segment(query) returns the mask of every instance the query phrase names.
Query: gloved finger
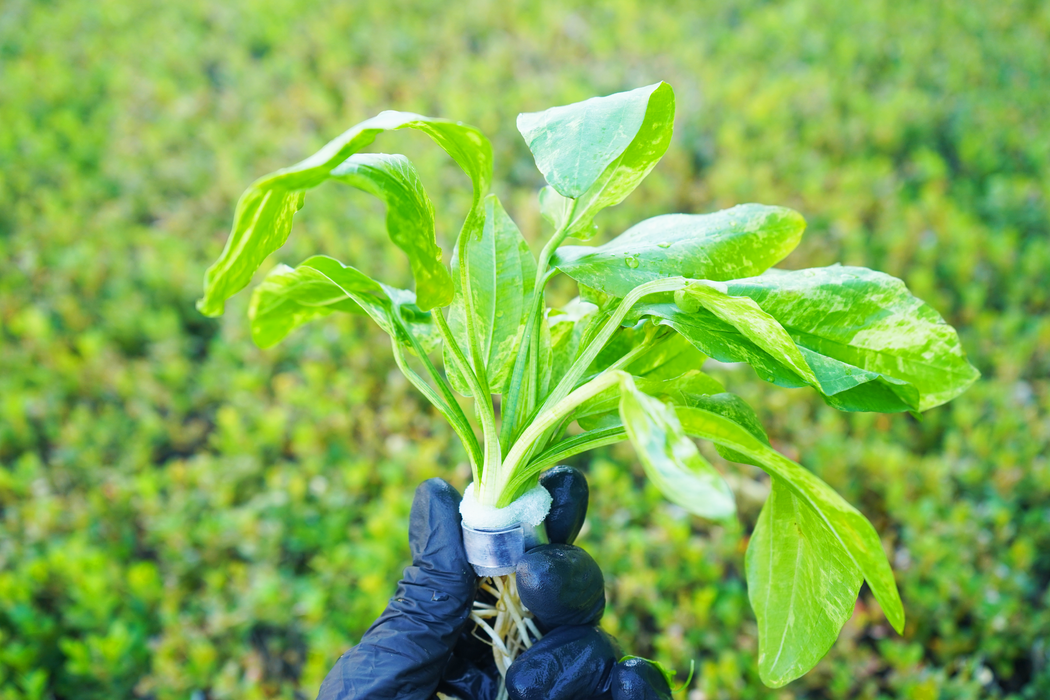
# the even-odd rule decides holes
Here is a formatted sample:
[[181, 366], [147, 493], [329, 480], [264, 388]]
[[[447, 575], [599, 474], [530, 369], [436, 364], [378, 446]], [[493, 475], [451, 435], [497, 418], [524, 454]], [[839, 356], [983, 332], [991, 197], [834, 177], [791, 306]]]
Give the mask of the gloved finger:
[[516, 567], [516, 579], [520, 599], [546, 629], [569, 625], [596, 625], [602, 617], [605, 605], [604, 578], [598, 565], [588, 553], [576, 546], [564, 544], [552, 544], [538, 547], [527, 552]]
[[411, 512], [409, 534], [413, 565], [406, 568], [394, 596], [383, 613], [367, 631], [359, 644], [342, 656], [322, 684], [318, 700], [350, 700], [360, 698], [397, 698], [403, 700], [424, 700], [432, 697], [455, 644], [468, 618], [477, 587], [477, 579], [466, 559], [460, 530], [459, 493], [445, 481], [435, 478], [425, 482], [417, 488]]
[[508, 670], [506, 677], [507, 690], [511, 700], [574, 700], [602, 695], [609, 691], [613, 667], [621, 653], [615, 640], [595, 625], [594, 626], [560, 627], [544, 637], [515, 660]]
[[561, 465], [552, 468], [541, 476], [540, 483], [551, 495], [553, 500], [550, 512], [545, 520], [547, 533], [551, 543], [572, 544], [584, 523], [588, 504], [589, 488], [585, 477], [582, 472], [573, 467]]
[[671, 689], [664, 674], [654, 664], [644, 659], [632, 658], [618, 662], [612, 671], [611, 690], [613, 700], [672, 700]]

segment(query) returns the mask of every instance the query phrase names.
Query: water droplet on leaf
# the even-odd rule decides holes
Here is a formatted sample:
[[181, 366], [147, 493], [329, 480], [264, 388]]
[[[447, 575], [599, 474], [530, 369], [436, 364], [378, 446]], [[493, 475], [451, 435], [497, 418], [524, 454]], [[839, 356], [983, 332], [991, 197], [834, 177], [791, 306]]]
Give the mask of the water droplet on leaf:
[[637, 257], [633, 256], [628, 256], [624, 259], [627, 266], [633, 269], [639, 267], [639, 261]]
[[665, 249], [670, 247], [672, 245], [671, 242], [662, 242], [657, 244], [659, 248]]

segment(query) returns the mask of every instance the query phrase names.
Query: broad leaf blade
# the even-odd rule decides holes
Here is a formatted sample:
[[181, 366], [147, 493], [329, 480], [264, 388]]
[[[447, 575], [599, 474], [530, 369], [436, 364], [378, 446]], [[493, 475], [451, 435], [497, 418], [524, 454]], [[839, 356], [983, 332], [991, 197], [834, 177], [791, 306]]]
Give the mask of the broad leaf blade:
[[750, 364], [761, 379], [784, 387], [795, 388], [809, 384], [821, 391], [826, 401], [840, 410], [894, 412], [918, 410], [919, 392], [907, 382], [847, 364], [812, 351], [802, 345], [798, 348], [817, 380], [815, 384], [805, 379], [790, 367], [775, 358], [733, 326], [703, 308], [688, 314], [673, 303], [656, 303], [635, 307], [634, 314], [640, 317], [648, 316], [658, 323], [672, 327], [686, 338], [701, 352], [721, 362], [742, 362]]
[[638, 390], [630, 376], [625, 374], [622, 381], [620, 403], [620, 413], [623, 424], [648, 476], [667, 498], [691, 513], [713, 520], [721, 520], [731, 517], [735, 512], [735, 504], [732, 492], [720, 474], [700, 454], [696, 446], [683, 432], [673, 408]]
[[480, 229], [483, 217], [480, 204], [491, 183], [492, 155], [490, 144], [478, 130], [464, 124], [408, 113], [386, 111], [351, 128], [300, 163], [264, 176], [251, 185], [238, 202], [231, 232], [220, 258], [206, 271], [203, 297], [198, 302], [197, 307], [204, 315], [217, 316], [223, 313], [225, 300], [246, 286], [265, 258], [284, 244], [290, 232], [293, 216], [303, 205], [305, 191], [329, 180], [332, 170], [372, 142], [381, 132], [408, 128], [423, 131], [442, 147], [471, 178], [473, 185], [473, 206], [464, 227], [464, 234], [473, 235]]
[[518, 127], [535, 158], [537, 166], [553, 189], [564, 198], [576, 200], [569, 216], [563, 203], [545, 206], [548, 216], [567, 223], [569, 235], [585, 239], [593, 235], [592, 218], [602, 209], [619, 203], [633, 191], [666, 152], [673, 128], [674, 106], [674, 91], [664, 82], [638, 89], [533, 113], [520, 114], [517, 121]]
[[757, 619], [759, 634], [759, 675], [767, 686], [778, 688], [808, 672], [831, 648], [842, 627], [852, 614], [863, 576], [819, 515], [778, 478], [773, 478], [771, 492], [762, 510], [747, 549], [746, 566], [749, 598]]
[[[537, 264], [517, 227], [493, 194], [485, 199], [485, 220], [480, 239], [466, 239], [468, 265], [473, 297], [474, 327], [490, 388], [493, 393], [502, 393], [509, 378], [532, 298]], [[461, 348], [470, 347], [465, 324], [466, 305], [460, 283], [459, 256], [453, 255], [453, 268], [456, 296], [449, 313], [449, 324]], [[446, 356], [445, 366], [456, 390], [467, 397], [471, 394], [467, 383], [454, 368], [454, 363]]]
[[747, 456], [773, 476], [782, 480], [798, 498], [814, 511], [865, 578], [892, 626], [899, 632], [903, 632], [904, 612], [891, 568], [883, 550], [878, 535], [868, 520], [825, 483], [806, 469], [788, 459], [727, 418], [699, 408], [678, 407], [676, 413], [683, 431], [688, 435], [709, 440]]
[[442, 260], [442, 251], [436, 240], [433, 206], [415, 169], [407, 158], [401, 155], [373, 154], [355, 154], [331, 171], [332, 179], [344, 182], [376, 196], [383, 201], [387, 209], [386, 223], [389, 237], [408, 257], [416, 287], [417, 303], [423, 311], [448, 305], [453, 297], [452, 279]]
[[746, 204], [710, 214], [668, 214], [644, 220], [602, 246], [564, 246], [557, 251], [552, 264], [579, 283], [621, 298], [635, 287], [651, 280], [674, 276], [721, 281], [758, 275], [787, 256], [798, 245], [805, 227], [805, 220], [798, 213], [786, 208], [756, 204]]
[[826, 357], [906, 382], [916, 387], [919, 393], [918, 410], [922, 411], [944, 403], [959, 395], [978, 378], [979, 373], [967, 360], [956, 333], [934, 310], [909, 292], [903, 282], [886, 274], [863, 268], [836, 266], [796, 271], [771, 270], [761, 276], [727, 282], [728, 293], [749, 297], [784, 326], [801, 346]]

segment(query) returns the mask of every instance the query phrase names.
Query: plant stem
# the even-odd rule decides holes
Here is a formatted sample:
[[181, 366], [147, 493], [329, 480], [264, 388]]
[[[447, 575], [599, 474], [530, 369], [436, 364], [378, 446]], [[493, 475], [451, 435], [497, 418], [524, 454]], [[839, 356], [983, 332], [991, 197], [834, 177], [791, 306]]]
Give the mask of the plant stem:
[[467, 452], [471, 467], [472, 475], [476, 481], [479, 477], [479, 468], [482, 463], [483, 456], [474, 431], [447, 383], [434, 366], [413, 334], [403, 325], [399, 329], [403, 331], [441, 392], [442, 396], [438, 396], [432, 387], [412, 369], [404, 352], [404, 348], [396, 337], [391, 337], [394, 357], [399, 368], [406, 377], [438, 410], [449, 423], [462, 442]]
[[577, 407], [620, 381], [622, 372], [615, 371], [601, 373], [594, 379], [578, 388], [553, 406], [541, 411], [523, 432], [508, 454], [503, 466], [498, 493], [502, 493], [504, 487], [509, 480], [509, 476], [514, 474], [520, 462], [527, 458], [530, 449], [540, 436], [568, 415]]
[[476, 318], [469, 269], [469, 245], [471, 241], [469, 235], [464, 235], [459, 239], [457, 250], [459, 262], [460, 282], [460, 287], [463, 294], [465, 323], [468, 340], [468, 350], [477, 381], [483, 390], [483, 395], [488, 398], [489, 412], [494, 414], [491, 403], [491, 394], [487, 378], [487, 371], [481, 351], [475, 323]]
[[560, 441], [532, 459], [525, 467], [516, 471], [509, 480], [497, 504], [498, 507], [504, 507], [512, 502], [523, 492], [531, 479], [545, 469], [555, 465], [572, 456], [626, 439], [625, 429], [620, 425], [607, 428], [592, 430]]
[[471, 386], [477, 412], [482, 428], [484, 444], [484, 463], [474, 476], [475, 483], [482, 484], [486, 472], [498, 472], [501, 459], [501, 450], [495, 425], [495, 412], [487, 375], [487, 367], [481, 350], [477, 327], [469, 264], [469, 246], [472, 241], [471, 235], [474, 228], [472, 217], [481, 217], [481, 226], [484, 226], [484, 216], [476, 202], [458, 237], [457, 245], [460, 279], [460, 289], [463, 295], [465, 323], [468, 341], [469, 364], [464, 356], [442, 313], [437, 311], [439, 329], [444, 341], [451, 351], [461, 373]]
[[[487, 473], [498, 473], [501, 459], [498, 437], [495, 427], [490, 394], [486, 393], [455, 339], [442, 313], [438, 310], [434, 314], [442, 338], [451, 352], [457, 368], [467, 381], [474, 396], [478, 409], [477, 413], [482, 426], [484, 446], [484, 459], [483, 464], [475, 478], [477, 483], [484, 485]], [[483, 503], [487, 503], [480, 494], [479, 499]], [[483, 406], [488, 403], [488, 410]]]
[[594, 379], [573, 391], [577, 382], [618, 328], [629, 311], [640, 299], [650, 294], [674, 291], [683, 287], [687, 281], [681, 277], [654, 280], [640, 285], [627, 294], [594, 339], [578, 357], [540, 408], [537, 416], [515, 441], [502, 465], [499, 476], [499, 487], [495, 501], [504, 502], [503, 489], [520, 464], [529, 460], [532, 452], [538, 444], [541, 448], [546, 432], [578, 405], [589, 398], [584, 390], [601, 384], [602, 389], [609, 387], [619, 372], [614, 370], [601, 373]]
[[[550, 261], [559, 245], [565, 240], [575, 207], [575, 203], [566, 218], [566, 223], [557, 230], [541, 251], [537, 266], [534, 284], [532, 305], [528, 314], [522, 340], [515, 360], [510, 383], [501, 408], [501, 420], [500, 442], [506, 450], [515, 439], [521, 423], [520, 418], [531, 413], [538, 399], [538, 370], [539, 338], [536, 331], [543, 308], [545, 286], [550, 277], [546, 271]], [[522, 410], [522, 390], [529, 392], [525, 410]], [[530, 380], [525, 386], [525, 374], [528, 373]], [[534, 357], [536, 362], [529, 362], [530, 357]]]
[[674, 291], [683, 287], [686, 280], [680, 276], [650, 281], [631, 290], [610, 316], [602, 329], [588, 346], [578, 357], [546, 400], [542, 408], [546, 409], [560, 401], [567, 396], [604, 346], [619, 327], [623, 319], [635, 304], [646, 295], [657, 293]]

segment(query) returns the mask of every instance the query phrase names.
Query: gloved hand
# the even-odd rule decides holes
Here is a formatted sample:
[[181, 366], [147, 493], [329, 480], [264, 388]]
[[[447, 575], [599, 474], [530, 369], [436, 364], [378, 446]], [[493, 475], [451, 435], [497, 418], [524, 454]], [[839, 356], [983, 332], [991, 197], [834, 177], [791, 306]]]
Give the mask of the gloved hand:
[[[366, 699], [431, 700], [437, 691], [468, 700], [494, 700], [499, 679], [490, 648], [471, 634], [473, 623], [468, 619], [480, 583], [466, 557], [462, 542], [458, 492], [441, 479], [427, 480], [417, 489], [410, 518], [409, 537], [413, 559], [388, 606], [356, 646], [342, 655], [323, 683], [317, 700], [351, 700]], [[617, 662], [623, 656], [616, 641], [597, 626], [605, 606], [604, 581], [599, 567], [585, 551], [571, 545], [583, 524], [589, 491], [582, 473], [572, 467], [556, 467], [540, 478], [554, 500], [545, 524], [552, 544], [530, 550], [517, 566], [517, 585], [522, 602], [535, 616], [544, 637], [518, 657], [507, 672], [507, 689], [511, 700], [553, 699], [669, 700], [672, 694], [665, 678], [654, 665], [638, 658]]]

